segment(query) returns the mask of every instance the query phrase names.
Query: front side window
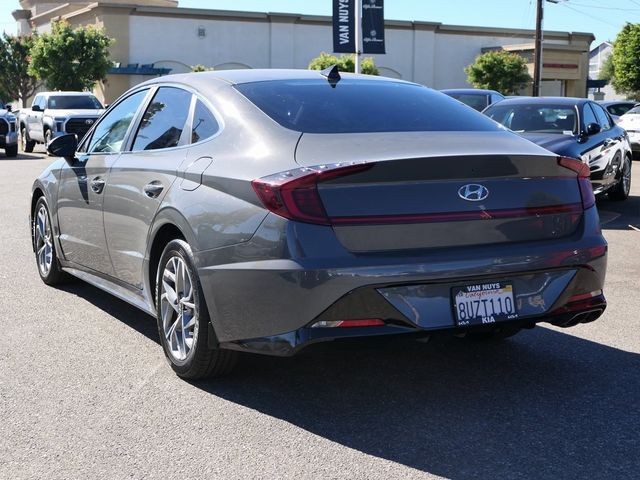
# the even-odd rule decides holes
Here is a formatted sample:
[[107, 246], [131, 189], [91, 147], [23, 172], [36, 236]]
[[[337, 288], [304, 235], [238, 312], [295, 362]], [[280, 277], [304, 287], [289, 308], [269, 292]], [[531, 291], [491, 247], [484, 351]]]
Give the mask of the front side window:
[[147, 90], [141, 90], [124, 99], [103, 117], [101, 118], [99, 123], [96, 127], [89, 142], [88, 153], [108, 153], [119, 152], [128, 129], [136, 113], [147, 94]]
[[573, 134], [577, 133], [577, 117], [575, 109], [570, 106], [527, 104], [504, 105], [499, 103], [485, 111], [486, 115], [510, 129], [516, 132], [523, 133], [529, 132], [544, 133]]
[[600, 125], [603, 131], [609, 130], [611, 127], [611, 123], [607, 114], [603, 108], [596, 104], [592, 104]]
[[181, 144], [182, 133], [189, 115], [192, 94], [184, 90], [172, 87], [160, 87], [144, 114], [133, 144], [132, 151], [153, 150], [176, 147]]
[[585, 104], [583, 110], [583, 115], [584, 119], [583, 122], [585, 130], [588, 125], [593, 123], [598, 124], [598, 121], [593, 110], [589, 104]]
[[218, 123], [215, 117], [209, 109], [199, 100], [197, 100], [192, 123], [191, 143], [196, 143], [202, 140], [209, 138], [218, 132], [220, 128]]

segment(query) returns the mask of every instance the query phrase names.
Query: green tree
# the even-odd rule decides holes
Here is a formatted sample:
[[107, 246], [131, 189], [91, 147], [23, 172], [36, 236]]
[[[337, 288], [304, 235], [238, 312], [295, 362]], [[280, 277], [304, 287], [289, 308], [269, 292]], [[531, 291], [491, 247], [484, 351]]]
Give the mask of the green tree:
[[640, 91], [640, 24], [635, 24], [627, 23], [617, 36], [614, 45], [612, 56], [614, 76], [612, 82], [616, 92], [624, 94], [631, 98], [635, 97]]
[[51, 33], [38, 35], [31, 50], [31, 62], [29, 68], [30, 73], [40, 79], [45, 81], [48, 87], [55, 90], [91, 90], [97, 81], [104, 80], [108, 71], [113, 66], [110, 59], [109, 46], [114, 42], [102, 30], [94, 26], [73, 28], [66, 22], [60, 21], [53, 24]]
[[211, 71], [214, 69], [205, 66], [201, 64], [196, 64], [198, 65], [191, 66], [191, 71], [194, 72], [204, 72]]
[[521, 56], [517, 54], [504, 51], [491, 51], [478, 56], [473, 64], [467, 66], [464, 71], [467, 75], [468, 82], [477, 88], [481, 88], [495, 90], [505, 94], [515, 94], [520, 85], [530, 82], [531, 78], [528, 73], [526, 60]]
[[613, 62], [613, 55], [609, 55], [604, 61], [599, 72], [598, 79], [602, 80], [606, 80], [612, 83], [615, 76], [615, 68]]
[[[350, 72], [355, 72], [355, 54], [346, 55], [342, 54], [339, 58], [323, 51], [319, 56], [313, 59], [309, 64], [309, 69], [314, 70], [323, 70], [333, 65], [338, 65], [339, 71]], [[380, 75], [372, 57], [366, 57], [361, 59], [361, 73], [372, 75]]]
[[22, 36], [18, 37], [5, 34], [0, 39], [0, 78], [0, 98], [6, 102], [15, 99], [20, 100], [21, 106], [25, 106], [25, 101], [34, 94], [39, 85], [38, 79], [29, 74], [28, 68], [30, 60], [30, 52], [36, 36]]

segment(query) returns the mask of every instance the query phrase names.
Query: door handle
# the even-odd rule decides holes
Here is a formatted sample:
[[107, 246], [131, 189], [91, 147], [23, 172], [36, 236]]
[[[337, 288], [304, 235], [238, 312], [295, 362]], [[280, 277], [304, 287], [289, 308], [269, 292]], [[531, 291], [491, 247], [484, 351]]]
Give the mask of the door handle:
[[104, 188], [105, 184], [105, 180], [99, 177], [96, 177], [90, 182], [91, 190], [97, 194], [100, 194]]
[[603, 144], [604, 147], [607, 148], [616, 143], [615, 140], [611, 139], [606, 139]]
[[155, 198], [159, 196], [162, 191], [163, 191], [164, 187], [159, 181], [153, 181], [146, 185], [143, 190], [144, 190], [145, 194], [150, 198]]

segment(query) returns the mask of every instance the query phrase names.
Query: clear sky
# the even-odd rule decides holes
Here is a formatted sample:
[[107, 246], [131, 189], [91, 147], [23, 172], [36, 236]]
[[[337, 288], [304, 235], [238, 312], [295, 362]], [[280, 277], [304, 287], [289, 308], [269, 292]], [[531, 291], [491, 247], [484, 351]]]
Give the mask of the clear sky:
[[[535, 0], [385, 0], [385, 17], [389, 19], [431, 21], [457, 25], [491, 26], [513, 28], [535, 28]], [[604, 40], [614, 40], [617, 33], [626, 22], [640, 23], [640, 0], [563, 0], [558, 4], [546, 3], [545, 29], [567, 31], [592, 32], [596, 37], [593, 47]], [[180, 0], [179, 5], [183, 7], [269, 12], [282, 12], [327, 15], [331, 14], [331, 0]], [[20, 8], [18, 0], [0, 0], [0, 28], [10, 33], [15, 33], [15, 24], [10, 11]]]

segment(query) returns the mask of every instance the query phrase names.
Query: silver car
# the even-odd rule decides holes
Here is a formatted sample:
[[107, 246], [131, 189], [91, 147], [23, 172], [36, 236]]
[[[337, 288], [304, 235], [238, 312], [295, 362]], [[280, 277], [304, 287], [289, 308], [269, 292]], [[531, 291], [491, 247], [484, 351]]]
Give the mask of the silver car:
[[53, 286], [73, 275], [129, 302], [157, 319], [161, 344], [173, 370], [184, 378], [226, 374], [233, 367], [239, 351], [289, 356], [312, 343], [354, 337], [403, 334], [423, 337], [442, 330], [481, 339], [503, 338], [543, 321], [567, 327], [597, 319], [607, 306], [603, 293], [607, 246], [601, 233], [587, 166], [578, 160], [560, 157], [519, 137], [451, 98], [420, 85], [377, 77], [343, 74], [331, 71], [265, 70], [226, 71], [167, 76], [136, 86], [116, 101], [79, 143], [72, 134], [51, 141], [49, 152], [59, 157], [35, 180], [30, 212], [34, 250], [40, 279]]

